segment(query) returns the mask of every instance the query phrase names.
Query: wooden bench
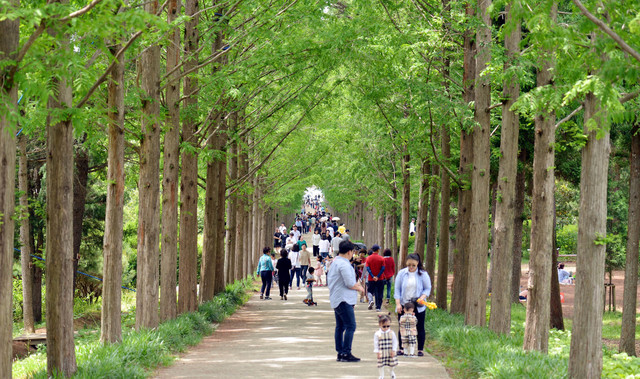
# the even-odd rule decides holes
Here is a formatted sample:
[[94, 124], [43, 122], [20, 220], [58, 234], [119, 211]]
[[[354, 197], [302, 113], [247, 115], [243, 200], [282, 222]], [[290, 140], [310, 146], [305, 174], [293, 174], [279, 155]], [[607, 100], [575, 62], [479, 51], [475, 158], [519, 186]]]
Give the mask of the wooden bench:
[[577, 255], [575, 254], [560, 254], [562, 255], [558, 255], [558, 259], [563, 258], [570, 258], [575, 259]]
[[22, 336], [15, 337], [13, 340], [15, 342], [24, 342], [28, 345], [34, 348], [35, 348], [40, 344], [46, 344], [46, 333], [36, 333], [34, 334], [30, 334]]

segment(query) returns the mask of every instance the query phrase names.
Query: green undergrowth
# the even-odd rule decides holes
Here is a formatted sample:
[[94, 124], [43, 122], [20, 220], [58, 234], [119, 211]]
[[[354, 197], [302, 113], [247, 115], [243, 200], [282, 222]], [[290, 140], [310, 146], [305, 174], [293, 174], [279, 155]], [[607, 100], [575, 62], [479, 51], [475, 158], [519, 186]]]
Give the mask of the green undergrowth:
[[[548, 355], [537, 352], [526, 352], [522, 350], [525, 318], [525, 309], [520, 305], [514, 305], [512, 309], [512, 328], [509, 336], [496, 334], [485, 327], [465, 326], [463, 315], [453, 315], [441, 310], [427, 311], [425, 322], [430, 352], [435, 355], [448, 367], [453, 371], [455, 377], [508, 378], [566, 378], [570, 346], [571, 332], [552, 329], [550, 333]], [[603, 378], [640, 378], [640, 358], [631, 357], [606, 347], [603, 350]]]
[[[230, 285], [212, 300], [201, 305], [196, 312], [183, 314], [175, 319], [164, 322], [156, 329], [136, 331], [132, 328], [133, 312], [123, 318], [123, 339], [121, 343], [104, 345], [99, 342], [99, 330], [80, 330], [75, 340], [78, 369], [73, 378], [145, 378], [151, 374], [151, 370], [161, 365], [168, 365], [174, 358], [172, 354], [183, 352], [190, 346], [196, 345], [203, 337], [213, 331], [212, 323], [219, 323], [234, 312], [238, 307], [247, 301], [254, 282], [253, 277]], [[15, 362], [13, 366], [13, 377], [47, 378], [46, 367], [46, 348], [42, 345], [38, 352], [23, 360]]]

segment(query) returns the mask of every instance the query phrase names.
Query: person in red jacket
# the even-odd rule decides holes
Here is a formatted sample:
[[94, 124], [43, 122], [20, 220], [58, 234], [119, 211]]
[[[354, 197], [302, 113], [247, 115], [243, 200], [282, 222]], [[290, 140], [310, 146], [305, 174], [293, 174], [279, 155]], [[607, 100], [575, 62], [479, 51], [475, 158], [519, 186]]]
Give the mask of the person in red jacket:
[[[366, 272], [368, 275], [368, 284], [371, 288], [371, 292], [375, 298], [375, 306], [377, 312], [381, 310], [383, 294], [383, 283], [385, 270], [384, 259], [383, 257], [379, 255], [380, 246], [376, 244], [372, 246], [373, 253], [366, 259]], [[373, 304], [370, 301], [369, 308], [370, 310]]]
[[[395, 274], [395, 262], [392, 256], [391, 249], [385, 249], [383, 254], [385, 270], [383, 276], [384, 277], [383, 282], [383, 286], [387, 286], [386, 287], [386, 304], [388, 304], [390, 299], [390, 295], [393, 278]], [[383, 288], [383, 295], [384, 293], [384, 287]]]

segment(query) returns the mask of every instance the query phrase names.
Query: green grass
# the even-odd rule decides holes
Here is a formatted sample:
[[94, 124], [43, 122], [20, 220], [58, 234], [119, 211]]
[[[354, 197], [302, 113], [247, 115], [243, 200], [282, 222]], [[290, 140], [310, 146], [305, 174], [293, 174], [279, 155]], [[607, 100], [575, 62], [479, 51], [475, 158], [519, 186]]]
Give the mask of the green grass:
[[[526, 352], [522, 349], [526, 311], [525, 307], [517, 304], [512, 306], [512, 324], [510, 336], [499, 335], [484, 327], [465, 326], [463, 315], [453, 315], [441, 310], [427, 311], [425, 323], [428, 341], [427, 350], [439, 358], [448, 367], [453, 370], [454, 377], [511, 378], [566, 378], [571, 335], [570, 329], [571, 325], [570, 320], [565, 320], [566, 331], [550, 330], [548, 355], [537, 352]], [[640, 378], [640, 358], [630, 357], [604, 346], [603, 378]], [[621, 314], [605, 314], [603, 325], [603, 338], [619, 338]]]
[[[196, 312], [184, 314], [175, 319], [164, 322], [157, 329], [136, 331], [133, 328], [135, 312], [130, 308], [128, 313], [123, 314], [123, 342], [104, 346], [99, 341], [99, 329], [87, 329], [79, 331], [75, 341], [75, 345], [78, 370], [73, 378], [147, 378], [151, 370], [161, 365], [167, 365], [174, 359], [172, 354], [185, 351], [188, 346], [192, 346], [200, 342], [203, 336], [210, 334], [213, 329], [212, 323], [219, 323], [231, 314], [242, 304], [247, 301], [253, 285], [253, 277], [228, 286], [224, 292], [216, 296], [212, 301], [202, 304]], [[23, 360], [17, 361], [13, 364], [13, 377], [47, 378], [46, 367], [46, 347], [42, 346], [38, 352]], [[129, 302], [125, 302], [125, 309]]]

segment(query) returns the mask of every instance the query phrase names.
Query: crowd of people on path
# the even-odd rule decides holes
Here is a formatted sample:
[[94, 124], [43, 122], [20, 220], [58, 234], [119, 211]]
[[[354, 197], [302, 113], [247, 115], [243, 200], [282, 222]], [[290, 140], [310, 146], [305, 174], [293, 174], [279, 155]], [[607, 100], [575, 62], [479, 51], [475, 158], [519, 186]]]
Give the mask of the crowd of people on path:
[[[266, 246], [258, 263], [258, 273], [262, 280], [260, 299], [270, 300], [270, 289], [273, 282], [277, 283], [280, 299], [286, 301], [290, 289], [303, 287], [308, 291], [304, 303], [310, 306], [317, 305], [313, 297], [313, 287], [328, 286], [331, 307], [334, 311], [336, 323], [334, 336], [338, 362], [357, 362], [361, 360], [353, 355], [351, 350], [356, 324], [354, 308], [358, 302], [367, 304], [369, 310], [379, 312], [379, 330], [374, 333], [374, 347], [381, 379], [386, 368], [391, 370], [391, 377], [395, 377], [394, 369], [398, 362], [397, 356], [424, 357], [426, 300], [431, 292], [431, 280], [429, 274], [424, 270], [420, 256], [416, 254], [410, 254], [404, 263], [404, 268], [397, 272], [391, 249], [382, 249], [377, 243], [367, 250], [362, 244], [355, 244], [350, 240], [349, 231], [344, 224], [337, 224], [338, 218], [326, 213], [317, 198], [307, 198], [304, 207], [313, 209], [317, 213], [296, 215], [295, 222], [288, 231], [284, 223], [275, 228], [273, 250]], [[394, 281], [393, 299], [395, 299], [398, 328], [397, 336], [391, 329], [391, 317], [383, 312], [383, 306], [389, 304]], [[301, 239], [302, 234], [313, 231], [311, 239], [312, 251], [308, 250], [307, 241]], [[322, 279], [326, 274], [326, 284]]]

